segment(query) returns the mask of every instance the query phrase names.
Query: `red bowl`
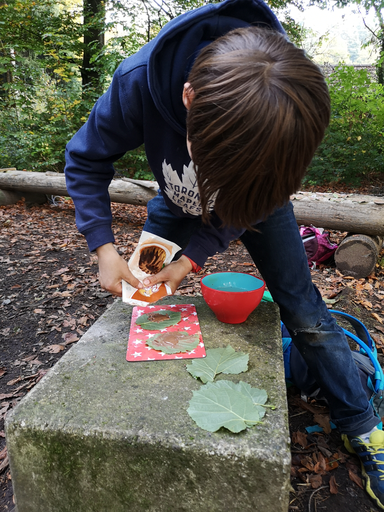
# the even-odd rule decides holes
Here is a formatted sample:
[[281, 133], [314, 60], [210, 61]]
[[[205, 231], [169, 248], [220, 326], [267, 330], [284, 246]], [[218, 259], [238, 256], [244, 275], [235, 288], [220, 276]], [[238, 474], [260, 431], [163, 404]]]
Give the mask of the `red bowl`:
[[265, 285], [264, 281], [256, 277], [245, 273], [229, 272], [224, 272], [206, 275], [201, 280], [201, 287], [203, 296], [207, 304], [214, 313], [219, 321], [226, 323], [235, 324], [244, 322], [250, 314], [259, 304], [263, 296]]

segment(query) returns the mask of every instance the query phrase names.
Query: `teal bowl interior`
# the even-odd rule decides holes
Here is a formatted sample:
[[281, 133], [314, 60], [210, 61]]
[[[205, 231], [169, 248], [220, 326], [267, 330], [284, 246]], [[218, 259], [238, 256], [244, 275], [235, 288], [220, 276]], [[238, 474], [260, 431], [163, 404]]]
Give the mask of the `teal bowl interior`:
[[247, 274], [232, 272], [223, 272], [208, 275], [203, 278], [202, 281], [204, 285], [210, 288], [224, 292], [242, 292], [253, 291], [264, 287], [264, 282], [256, 277]]

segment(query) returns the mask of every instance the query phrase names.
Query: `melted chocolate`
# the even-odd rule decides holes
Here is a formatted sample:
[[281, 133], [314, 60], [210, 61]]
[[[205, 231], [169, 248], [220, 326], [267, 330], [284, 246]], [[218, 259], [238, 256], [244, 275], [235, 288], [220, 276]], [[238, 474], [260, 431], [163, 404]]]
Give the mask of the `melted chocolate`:
[[176, 347], [180, 341], [188, 341], [192, 342], [193, 341], [187, 333], [177, 332], [169, 332], [167, 333], [163, 333], [158, 336], [153, 342], [153, 346], [162, 347]]
[[152, 314], [148, 314], [148, 320], [155, 323], [159, 323], [163, 321], [171, 319], [170, 318], [169, 314], [153, 313]]

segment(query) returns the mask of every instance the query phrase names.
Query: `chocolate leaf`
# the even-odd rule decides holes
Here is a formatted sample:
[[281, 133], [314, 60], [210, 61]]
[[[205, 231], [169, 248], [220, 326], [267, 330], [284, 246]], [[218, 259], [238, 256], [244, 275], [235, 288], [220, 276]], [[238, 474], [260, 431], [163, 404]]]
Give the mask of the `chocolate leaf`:
[[146, 314], [142, 315], [136, 319], [135, 323], [141, 327], [146, 330], [161, 330], [171, 326], [173, 326], [180, 322], [181, 318], [181, 313], [177, 311], [167, 310], [159, 310]]
[[204, 359], [197, 359], [192, 361], [192, 364], [187, 365], [187, 369], [192, 376], [196, 378], [200, 378], [203, 383], [213, 382], [216, 375], [220, 373], [231, 374], [238, 374], [247, 371], [248, 365], [249, 355], [242, 352], [236, 352], [229, 344], [226, 348], [211, 349], [207, 350], [207, 357]]
[[149, 346], [154, 349], [162, 352], [166, 354], [173, 354], [191, 351], [198, 346], [200, 339], [199, 334], [191, 335], [183, 331], [178, 331], [174, 332], [168, 332], [156, 334], [148, 339], [146, 343]]
[[243, 382], [236, 384], [229, 381], [221, 380], [214, 383], [208, 383], [197, 391], [193, 391], [193, 396], [189, 403], [188, 413], [195, 422], [202, 428], [207, 431], [214, 432], [224, 427], [232, 432], [236, 433], [246, 429], [260, 422], [260, 406], [254, 404], [248, 393], [244, 394]]

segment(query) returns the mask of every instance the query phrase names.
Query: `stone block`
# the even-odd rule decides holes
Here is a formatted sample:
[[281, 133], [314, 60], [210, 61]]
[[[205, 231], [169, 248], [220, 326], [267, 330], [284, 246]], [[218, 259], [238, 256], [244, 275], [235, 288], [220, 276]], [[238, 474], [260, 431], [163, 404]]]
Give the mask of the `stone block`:
[[218, 376], [237, 382], [241, 380], [268, 391], [270, 404], [276, 405], [276, 409], [267, 413], [261, 424], [235, 435], [223, 429], [213, 434], [199, 428], [186, 412], [193, 392], [203, 384], [186, 372], [186, 360], [135, 362], [128, 363], [125, 358], [132, 308], [118, 300], [101, 317], [28, 394], [7, 418], [6, 433], [12, 478], [18, 512], [224, 512], [287, 512], [290, 481], [290, 461], [288, 421], [279, 318], [277, 305], [263, 302], [243, 324], [231, 325], [218, 322], [201, 297], [173, 297], [162, 300], [164, 304], [195, 303], [206, 349], [229, 345], [250, 354], [249, 371], [243, 374]]

